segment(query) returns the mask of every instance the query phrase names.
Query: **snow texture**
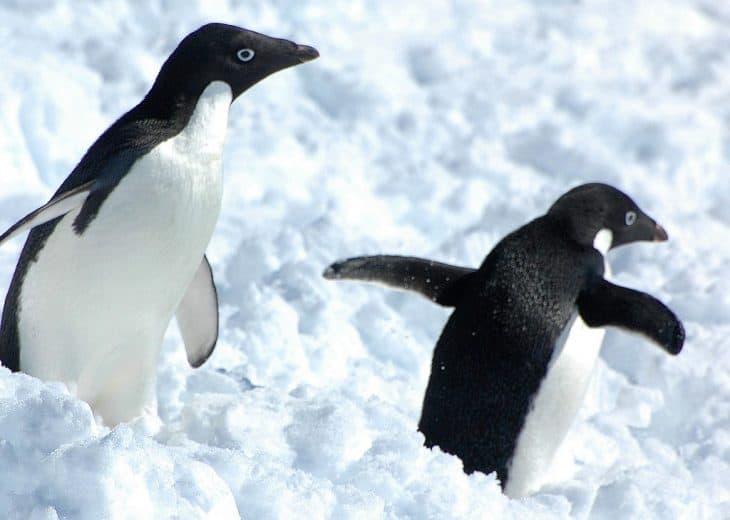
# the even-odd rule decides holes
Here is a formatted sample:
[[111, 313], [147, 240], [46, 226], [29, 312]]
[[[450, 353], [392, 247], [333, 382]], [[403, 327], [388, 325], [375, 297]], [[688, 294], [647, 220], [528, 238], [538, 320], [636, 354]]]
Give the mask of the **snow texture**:
[[[716, 0], [615, 0], [563, 1], [405, 0], [401, 2], [251, 0], [202, 2], [4, 0], [0, 5], [0, 227], [5, 228], [49, 197], [95, 137], [145, 93], [163, 60], [183, 36], [207, 21], [225, 21], [318, 47], [322, 59], [273, 76], [243, 95], [232, 107], [225, 157], [225, 191], [222, 214], [208, 251], [220, 291], [223, 318], [220, 342], [210, 361], [197, 371], [188, 367], [178, 331], [173, 325], [166, 334], [157, 386], [160, 422], [139, 421], [110, 430], [96, 423], [88, 406], [70, 395], [64, 387], [0, 369], [0, 517], [9, 519], [192, 518], [422, 519], [469, 518], [721, 519], [730, 517], [730, 77], [730, 4]], [[659, 296], [683, 318], [688, 334], [685, 350], [674, 359], [639, 337], [610, 330], [581, 413], [549, 472], [549, 484], [533, 497], [511, 501], [502, 495], [494, 475], [463, 475], [459, 459], [424, 447], [416, 429], [433, 346], [449, 313], [416, 296], [361, 284], [327, 282], [320, 273], [334, 259], [361, 254], [409, 254], [475, 267], [501, 236], [540, 214], [565, 190], [586, 181], [606, 181], [626, 191], [670, 232], [669, 243], [633, 245], [610, 253], [615, 281]], [[0, 249], [0, 290], [5, 293], [23, 240], [20, 236]]]

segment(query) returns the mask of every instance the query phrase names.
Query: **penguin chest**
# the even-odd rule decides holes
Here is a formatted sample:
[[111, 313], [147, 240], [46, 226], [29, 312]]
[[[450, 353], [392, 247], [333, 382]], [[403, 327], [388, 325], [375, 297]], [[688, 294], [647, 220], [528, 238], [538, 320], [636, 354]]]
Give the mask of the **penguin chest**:
[[556, 343], [553, 355], [544, 377], [532, 401], [522, 429], [518, 437], [513, 456], [509, 466], [508, 481], [504, 488], [506, 495], [513, 498], [525, 496], [539, 488], [554, 456], [575, 418], [585, 395], [600, 349], [605, 333], [604, 329], [590, 329], [575, 312]]
[[230, 102], [230, 88], [212, 84], [201, 97], [187, 126], [176, 136], [163, 142], [138, 160], [103, 202], [98, 213], [80, 236], [71, 228], [80, 208], [63, 217], [26, 273], [20, 295], [19, 329], [21, 369], [37, 377], [63, 381], [77, 387], [79, 396], [92, 402], [113, 374], [123, 374], [127, 387], [148, 386], [154, 378], [158, 353], [163, 334], [202, 258], [218, 217], [222, 195], [221, 156]]

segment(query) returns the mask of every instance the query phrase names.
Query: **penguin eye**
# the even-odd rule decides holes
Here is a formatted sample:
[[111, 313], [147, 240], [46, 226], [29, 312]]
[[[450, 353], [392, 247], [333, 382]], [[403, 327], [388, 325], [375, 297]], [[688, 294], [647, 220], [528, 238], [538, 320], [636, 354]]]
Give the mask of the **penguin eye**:
[[636, 212], [632, 211], [628, 211], [625, 215], [625, 222], [626, 226], [630, 226], [633, 225], [637, 218], [637, 216]]
[[254, 59], [255, 53], [252, 49], [246, 48], [237, 51], [237, 56], [240, 61], [244, 62], [248, 62]]

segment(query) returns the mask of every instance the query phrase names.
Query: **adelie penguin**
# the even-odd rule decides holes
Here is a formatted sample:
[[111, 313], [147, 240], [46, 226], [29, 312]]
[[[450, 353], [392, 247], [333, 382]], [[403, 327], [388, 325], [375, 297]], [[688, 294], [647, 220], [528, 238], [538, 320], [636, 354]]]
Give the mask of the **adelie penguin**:
[[185, 37], [164, 63], [152, 87], [142, 101], [112, 124], [91, 146], [48, 203], [24, 217], [0, 237], [0, 243], [31, 228], [6, 296], [0, 332], [0, 360], [5, 367], [47, 380], [63, 381], [110, 426], [136, 417], [146, 409], [154, 412], [157, 363], [164, 333], [174, 314], [178, 322], [191, 366], [202, 365], [214, 349], [218, 332], [217, 296], [210, 266], [204, 254], [220, 212], [222, 193], [222, 156], [230, 104], [242, 93], [274, 72], [318, 58], [316, 49], [226, 24], [213, 23], [202, 27]]
[[477, 270], [415, 258], [391, 256], [359, 257], [335, 263], [324, 272], [325, 278], [363, 280], [420, 293], [438, 304], [454, 308], [435, 348], [419, 426], [428, 447], [436, 446], [461, 458], [465, 472], [496, 472], [507, 496], [522, 497], [541, 486], [541, 479], [581, 405], [606, 327], [614, 326], [644, 335], [672, 355], [681, 352], [685, 333], [679, 320], [664, 304], [647, 294], [607, 282], [604, 256], [608, 249], [637, 241], [666, 241], [668, 235], [625, 194], [609, 185], [592, 183], [580, 186], [561, 196], [546, 213], [508, 235], [495, 246]]

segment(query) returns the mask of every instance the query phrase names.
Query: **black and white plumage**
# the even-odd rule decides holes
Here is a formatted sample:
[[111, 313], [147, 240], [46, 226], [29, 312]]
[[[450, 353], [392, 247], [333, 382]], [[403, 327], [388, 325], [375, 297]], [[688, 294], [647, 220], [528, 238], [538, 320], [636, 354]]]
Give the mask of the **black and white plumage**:
[[136, 417], [154, 402], [155, 373], [162, 337], [171, 318], [176, 313], [191, 366], [199, 366], [209, 357], [217, 341], [218, 323], [217, 297], [211, 270], [204, 253], [218, 217], [222, 195], [222, 155], [230, 104], [243, 92], [272, 73], [317, 58], [316, 49], [229, 25], [214, 23], [202, 27], [185, 37], [164, 63], [150, 91], [140, 103], [116, 121], [96, 140], [48, 203], [19, 221], [0, 237], [0, 243], [31, 228], [6, 297], [0, 332], [0, 360], [6, 367], [45, 379], [64, 381], [110, 425]]
[[601, 345], [605, 326], [615, 326], [644, 335], [671, 354], [678, 354], [684, 343], [683, 325], [666, 306], [648, 294], [611, 284], [607, 279], [604, 255], [609, 248], [637, 241], [665, 241], [668, 235], [625, 194], [610, 186], [596, 183], [579, 186], [560, 197], [547, 213], [506, 236], [492, 250], [478, 269], [451, 266], [417, 258], [382, 256], [354, 258], [332, 264], [324, 273], [325, 278], [375, 281], [396, 288], [417, 291], [438, 304], [455, 307], [436, 344], [419, 426], [429, 447], [435, 446], [462, 459], [466, 473], [496, 471], [506, 494], [516, 498], [537, 490], [547, 467], [572, 422], [583, 399]]

